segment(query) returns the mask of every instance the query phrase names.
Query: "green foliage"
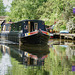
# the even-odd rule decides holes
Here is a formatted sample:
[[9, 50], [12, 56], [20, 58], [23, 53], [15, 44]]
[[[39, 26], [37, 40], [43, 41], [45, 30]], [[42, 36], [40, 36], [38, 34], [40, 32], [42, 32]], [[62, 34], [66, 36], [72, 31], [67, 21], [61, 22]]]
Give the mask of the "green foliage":
[[5, 8], [3, 4], [3, 0], [0, 0], [0, 16], [4, 16], [5, 14]]
[[60, 26], [61, 29], [59, 30], [66, 30], [66, 25], [64, 25]]
[[73, 19], [73, 23], [75, 24], [75, 16]]
[[57, 30], [58, 30], [59, 27], [61, 31], [62, 30], [66, 29], [66, 23], [69, 21], [69, 17], [70, 19], [72, 15], [73, 17], [73, 7], [75, 6], [74, 2], [75, 4], [75, 1], [73, 0], [65, 0], [67, 1], [63, 0], [13, 0], [11, 6], [11, 12], [7, 13], [9, 17], [8, 20], [11, 19], [13, 20], [11, 21], [18, 21], [26, 19], [40, 19], [45, 21], [46, 23], [46, 25], [53, 25], [55, 21], [56, 23], [60, 20], [63, 20], [63, 24], [60, 24], [55, 27], [58, 27], [54, 29]]
[[58, 31], [63, 30], [67, 29], [66, 28], [66, 22], [63, 20], [59, 20], [55, 25], [54, 30]]
[[12, 4], [11, 5], [11, 12], [9, 12], [9, 16], [11, 16], [8, 18], [13, 18], [13, 21], [17, 21], [25, 19], [39, 19], [39, 16], [37, 12], [38, 7], [42, 5], [44, 1], [45, 2], [47, 1], [45, 0], [21, 0], [23, 1], [19, 0], [13, 0]]

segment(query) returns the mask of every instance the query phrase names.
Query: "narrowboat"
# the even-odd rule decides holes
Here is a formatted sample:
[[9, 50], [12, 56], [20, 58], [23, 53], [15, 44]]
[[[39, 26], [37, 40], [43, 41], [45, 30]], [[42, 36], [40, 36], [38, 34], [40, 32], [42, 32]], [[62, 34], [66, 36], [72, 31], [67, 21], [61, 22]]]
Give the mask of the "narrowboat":
[[14, 42], [21, 43], [25, 44], [23, 43], [34, 44], [47, 44], [49, 39], [49, 34], [46, 30], [44, 21], [40, 20], [23, 20], [18, 22], [5, 24], [1, 26], [2, 31], [1, 34], [2, 40], [4, 37], [6, 41], [7, 40]]

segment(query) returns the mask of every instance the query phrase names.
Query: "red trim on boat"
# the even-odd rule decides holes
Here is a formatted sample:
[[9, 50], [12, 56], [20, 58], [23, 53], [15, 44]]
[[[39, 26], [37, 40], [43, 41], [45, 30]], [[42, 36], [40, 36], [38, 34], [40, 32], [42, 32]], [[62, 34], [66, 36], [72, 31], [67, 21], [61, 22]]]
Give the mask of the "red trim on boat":
[[38, 31], [33, 31], [35, 32], [30, 32], [30, 35], [38, 33]]
[[[40, 31], [32, 31], [34, 32], [25, 33], [25, 35], [26, 37], [32, 35], [36, 34]], [[42, 33], [48, 35], [49, 35], [48, 32], [44, 31], [41, 30]]]
[[42, 33], [47, 34], [47, 32], [46, 31], [42, 31]]

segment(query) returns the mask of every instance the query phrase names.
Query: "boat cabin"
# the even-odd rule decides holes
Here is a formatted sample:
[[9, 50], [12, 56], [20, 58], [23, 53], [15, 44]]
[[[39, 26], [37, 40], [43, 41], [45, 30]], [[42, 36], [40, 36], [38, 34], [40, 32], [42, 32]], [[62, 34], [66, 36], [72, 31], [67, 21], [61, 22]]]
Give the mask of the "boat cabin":
[[46, 31], [44, 21], [40, 20], [22, 20], [24, 21], [20, 21], [16, 23], [11, 24], [11, 31], [23, 31], [23, 33], [32, 32], [40, 29]]
[[3, 25], [1, 28], [2, 31], [15, 31], [13, 32], [18, 31], [23, 31], [23, 33], [32, 32], [40, 29], [46, 31], [45, 25], [44, 21], [40, 20], [22, 20], [24, 21], [15, 22], [17, 23], [7, 24]]
[[11, 31], [11, 24], [5, 24], [1, 26], [1, 31]]

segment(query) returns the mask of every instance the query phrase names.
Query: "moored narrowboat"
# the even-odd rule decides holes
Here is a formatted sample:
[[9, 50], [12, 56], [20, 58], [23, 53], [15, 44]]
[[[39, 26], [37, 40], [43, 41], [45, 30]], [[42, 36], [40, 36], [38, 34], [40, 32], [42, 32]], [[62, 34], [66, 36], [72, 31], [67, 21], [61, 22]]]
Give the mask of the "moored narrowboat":
[[19, 43], [21, 42], [22, 43], [38, 44], [47, 44], [49, 39], [49, 34], [46, 30], [44, 21], [40, 20], [24, 20], [14, 23], [11, 24], [11, 23], [3, 25], [2, 24], [2, 28], [1, 26], [2, 30], [1, 34], [2, 38], [5, 37], [6, 39], [7, 40]]

